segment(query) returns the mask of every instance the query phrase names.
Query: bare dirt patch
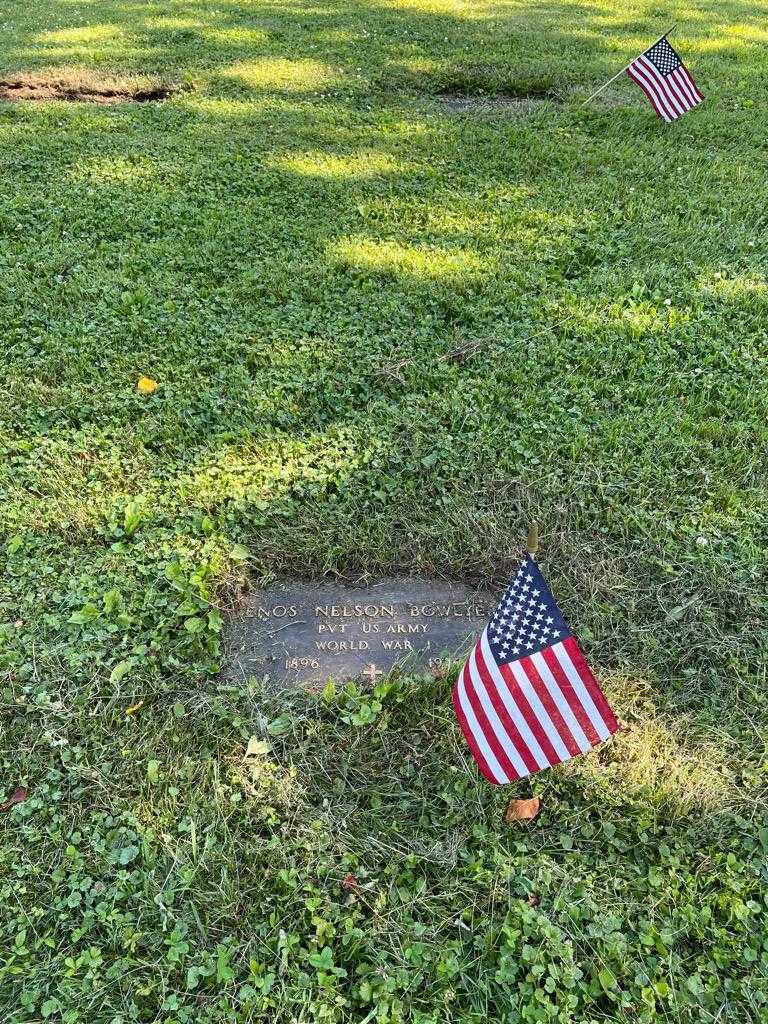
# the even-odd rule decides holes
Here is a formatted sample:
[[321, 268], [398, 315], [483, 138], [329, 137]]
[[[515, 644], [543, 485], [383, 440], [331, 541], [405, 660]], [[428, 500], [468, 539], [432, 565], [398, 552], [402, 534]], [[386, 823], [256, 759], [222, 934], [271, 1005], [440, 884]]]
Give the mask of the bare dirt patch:
[[53, 71], [21, 74], [0, 79], [0, 101], [36, 101], [40, 102], [63, 101], [102, 104], [161, 101], [187, 88], [182, 85], [159, 81], [144, 77], [121, 78], [100, 76], [88, 71]]
[[447, 110], [457, 113], [490, 113], [504, 111], [520, 114], [532, 112], [540, 107], [546, 102], [557, 102], [553, 97], [525, 96], [472, 96], [453, 94], [442, 94], [438, 96], [439, 103]]

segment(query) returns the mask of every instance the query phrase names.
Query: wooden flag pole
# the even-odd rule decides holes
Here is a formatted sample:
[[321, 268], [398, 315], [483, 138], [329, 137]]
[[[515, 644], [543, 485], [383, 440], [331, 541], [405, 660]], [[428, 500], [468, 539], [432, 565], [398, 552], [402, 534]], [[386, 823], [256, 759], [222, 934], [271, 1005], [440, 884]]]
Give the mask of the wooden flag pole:
[[[514, 798], [508, 803], [504, 816], [504, 823], [509, 824], [527, 821], [536, 817], [540, 809], [540, 798], [534, 794], [531, 782], [529, 788], [530, 797], [523, 799]], [[526, 551], [529, 558], [535, 560], [539, 545], [539, 538], [538, 523], [534, 521], [529, 524], [526, 543]]]
[[[592, 101], [598, 95], [603, 92], [606, 88], [629, 68], [636, 58], [630, 62], [607, 81], [587, 99], [581, 105], [582, 108]], [[649, 49], [668, 36], [676, 27], [676, 23], [672, 27], [655, 41], [646, 49]]]

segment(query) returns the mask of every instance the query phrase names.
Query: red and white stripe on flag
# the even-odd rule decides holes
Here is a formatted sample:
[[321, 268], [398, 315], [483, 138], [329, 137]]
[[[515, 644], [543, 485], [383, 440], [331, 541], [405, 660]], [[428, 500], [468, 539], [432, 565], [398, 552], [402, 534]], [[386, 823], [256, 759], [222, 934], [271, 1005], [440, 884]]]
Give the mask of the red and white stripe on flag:
[[504, 784], [556, 765], [593, 748], [618, 731], [617, 721], [533, 560], [523, 563], [491, 620], [476, 644], [453, 689], [453, 704], [460, 726], [482, 774], [493, 784]]
[[657, 114], [666, 122], [673, 121], [702, 102], [703, 97], [697, 88], [693, 79], [676, 52], [666, 39], [662, 39], [628, 66], [627, 74], [644, 92]]

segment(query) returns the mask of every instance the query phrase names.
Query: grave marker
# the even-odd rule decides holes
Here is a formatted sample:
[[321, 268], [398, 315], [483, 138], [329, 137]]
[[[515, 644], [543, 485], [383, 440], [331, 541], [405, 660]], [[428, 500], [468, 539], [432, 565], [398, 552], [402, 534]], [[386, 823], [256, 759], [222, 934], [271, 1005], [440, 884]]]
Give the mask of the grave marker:
[[281, 582], [248, 595], [244, 609], [228, 627], [226, 679], [241, 681], [268, 676], [271, 687], [322, 686], [330, 679], [341, 682], [356, 679], [372, 685], [398, 664], [406, 671], [436, 671], [446, 657], [458, 659], [465, 656], [485, 625], [495, 600], [489, 595], [463, 585], [432, 581], [387, 579], [363, 588], [332, 583]]

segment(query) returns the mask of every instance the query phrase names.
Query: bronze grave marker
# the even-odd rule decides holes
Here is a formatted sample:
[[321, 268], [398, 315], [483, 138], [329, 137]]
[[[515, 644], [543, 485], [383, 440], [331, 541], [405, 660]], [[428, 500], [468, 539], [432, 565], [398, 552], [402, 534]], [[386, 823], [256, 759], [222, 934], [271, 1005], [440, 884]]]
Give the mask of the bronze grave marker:
[[227, 637], [227, 666], [223, 675], [233, 681], [267, 676], [272, 687], [322, 686], [330, 679], [340, 683], [353, 679], [374, 683], [398, 664], [406, 671], [434, 671], [446, 657], [459, 658], [467, 654], [496, 603], [492, 597], [466, 586], [421, 580], [389, 579], [364, 587], [327, 583], [282, 582], [249, 594], [243, 611], [230, 624]]

